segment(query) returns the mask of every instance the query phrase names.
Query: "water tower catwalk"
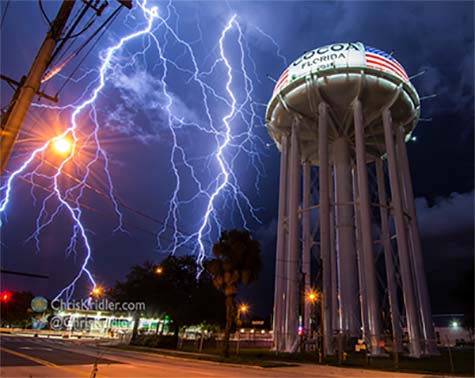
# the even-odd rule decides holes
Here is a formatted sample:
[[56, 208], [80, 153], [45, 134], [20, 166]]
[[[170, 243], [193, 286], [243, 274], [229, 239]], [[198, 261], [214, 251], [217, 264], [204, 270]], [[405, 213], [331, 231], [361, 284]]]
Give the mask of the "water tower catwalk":
[[[420, 100], [404, 69], [390, 54], [358, 43], [338, 43], [310, 51], [291, 64], [277, 82], [266, 116], [268, 130], [281, 152], [274, 314], [274, 340], [276, 350], [291, 352], [296, 350], [301, 341], [297, 331], [300, 327], [307, 337], [317, 333], [322, 337], [324, 355], [332, 355], [338, 346], [353, 350], [358, 339], [363, 339], [373, 355], [382, 354], [386, 331], [390, 332], [393, 345], [415, 357], [435, 353], [435, 340], [428, 293], [423, 265], [420, 240], [405, 142], [419, 120]], [[318, 288], [318, 303], [312, 303], [304, 298], [314, 287]], [[403, 345], [402, 328], [407, 326], [408, 340]], [[321, 325], [316, 329], [316, 318]]]

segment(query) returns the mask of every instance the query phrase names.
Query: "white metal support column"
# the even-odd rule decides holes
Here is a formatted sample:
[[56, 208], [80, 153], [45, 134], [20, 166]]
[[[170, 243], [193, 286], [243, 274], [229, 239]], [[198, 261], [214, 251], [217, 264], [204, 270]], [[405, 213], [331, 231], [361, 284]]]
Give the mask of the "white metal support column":
[[388, 205], [385, 184], [384, 180], [383, 163], [382, 159], [376, 159], [376, 169], [378, 192], [379, 205], [381, 222], [381, 229], [380, 238], [383, 245], [385, 260], [385, 265], [387, 280], [387, 284], [391, 316], [392, 326], [392, 334], [393, 340], [399, 349], [402, 347], [400, 316], [397, 294], [397, 288], [394, 265], [393, 258], [393, 252], [390, 240], [390, 234], [388, 214]]
[[329, 171], [329, 198], [330, 204], [329, 206], [330, 210], [329, 214], [330, 220], [330, 259], [331, 269], [330, 267], [331, 283], [330, 287], [331, 289], [330, 297], [332, 319], [331, 320], [332, 333], [340, 329], [340, 314], [338, 310], [339, 306], [338, 300], [339, 296], [339, 284], [338, 265], [336, 249], [335, 210], [335, 195], [334, 174], [332, 166], [330, 164]]
[[373, 249], [373, 241], [371, 227], [371, 222], [370, 203], [367, 171], [363, 121], [362, 106], [360, 100], [356, 99], [354, 102], [354, 119], [355, 135], [356, 165], [358, 180], [358, 187], [360, 202], [360, 213], [362, 237], [362, 252], [364, 255], [364, 265], [367, 297], [368, 301], [367, 313], [368, 317], [369, 335], [371, 342], [371, 353], [378, 356], [380, 352], [379, 340], [380, 342], [380, 316], [378, 302], [378, 296], [376, 284], [376, 276]]
[[285, 347], [284, 342], [285, 329], [284, 326], [284, 321], [286, 305], [286, 283], [285, 278], [287, 273], [285, 264], [286, 256], [286, 231], [285, 222], [287, 215], [287, 185], [288, 181], [287, 177], [288, 159], [288, 146], [287, 135], [283, 135], [281, 139], [281, 152], [280, 171], [279, 194], [279, 203], [277, 233], [277, 242], [275, 278], [274, 313], [274, 325], [273, 329], [274, 343], [274, 348], [278, 351], [283, 351]]
[[[303, 165], [303, 193], [302, 216], [302, 238], [303, 242], [302, 265], [302, 272], [304, 275], [304, 291], [303, 295], [305, 296], [311, 289], [311, 250], [312, 242], [311, 238], [310, 215], [310, 199], [311, 177], [311, 162], [305, 161]], [[309, 336], [311, 309], [314, 304], [311, 303], [304, 297], [304, 328]]]
[[319, 132], [318, 136], [319, 144], [319, 170], [320, 196], [319, 200], [320, 210], [320, 252], [322, 263], [323, 301], [323, 345], [324, 355], [329, 355], [333, 354], [331, 316], [331, 276], [330, 253], [330, 237], [329, 180], [328, 136], [328, 124], [327, 105], [322, 102], [319, 106], [319, 119], [318, 124]]
[[355, 233], [357, 254], [358, 270], [359, 295], [363, 340], [367, 343], [369, 343], [369, 329], [367, 312], [368, 312], [367, 304], [368, 302], [366, 288], [366, 281], [364, 268], [365, 264], [362, 243], [361, 220], [359, 208], [358, 176], [356, 171], [356, 167], [353, 168], [353, 190], [355, 214]]
[[417, 216], [414, 203], [414, 196], [406, 145], [404, 138], [404, 131], [399, 126], [396, 130], [396, 150], [400, 164], [401, 171], [404, 202], [411, 219], [409, 223], [410, 247], [414, 271], [415, 283], [415, 288], [419, 301], [419, 305], [420, 317], [422, 325], [422, 332], [425, 345], [425, 353], [430, 354], [438, 354], [432, 319], [430, 301], [423, 261], [420, 236], [417, 220]]
[[355, 248], [353, 198], [352, 188], [351, 161], [349, 144], [345, 137], [339, 137], [333, 143], [333, 151], [335, 182], [335, 200], [336, 238], [340, 277], [340, 330], [347, 336], [359, 336], [360, 332], [360, 326], [358, 310], [358, 291], [357, 264]]
[[300, 238], [299, 215], [298, 213], [300, 201], [301, 162], [300, 159], [298, 130], [300, 121], [297, 117], [293, 119], [291, 138], [289, 166], [288, 209], [288, 226], [289, 230], [288, 234], [287, 275], [286, 277], [287, 285], [286, 331], [286, 345], [285, 347], [288, 352], [295, 352], [299, 339], [298, 334], [300, 298], [299, 292], [300, 272], [301, 261], [300, 256]]
[[409, 337], [410, 355], [414, 357], [419, 358], [421, 354], [420, 345], [419, 321], [417, 313], [417, 308], [412, 275], [410, 258], [408, 252], [408, 248], [402, 203], [402, 199], [399, 180], [397, 175], [398, 169], [396, 159], [394, 137], [391, 114], [389, 109], [383, 110], [383, 122], [388, 163], [390, 183], [390, 187], [392, 195], [392, 204], [394, 208], [394, 216], [396, 228], [398, 252], [399, 255], [400, 269], [406, 313], [406, 318]]

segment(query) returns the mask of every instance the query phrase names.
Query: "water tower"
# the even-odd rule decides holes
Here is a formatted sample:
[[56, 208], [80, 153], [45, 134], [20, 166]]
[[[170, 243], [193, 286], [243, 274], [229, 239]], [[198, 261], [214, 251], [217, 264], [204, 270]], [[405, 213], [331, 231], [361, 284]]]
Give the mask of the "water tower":
[[[420, 100], [403, 67], [389, 54], [358, 42], [332, 44], [307, 52], [288, 67], [278, 81], [267, 109], [266, 120], [268, 131], [281, 152], [274, 316], [274, 342], [277, 351], [295, 352], [301, 340], [297, 332], [300, 326], [308, 334], [311, 327], [310, 322], [321, 309], [321, 333], [324, 355], [332, 355], [341, 343], [353, 349], [357, 339], [363, 338], [373, 355], [382, 354], [382, 332], [390, 328], [394, 344], [401, 348], [403, 324], [408, 328], [408, 353], [415, 357], [435, 353], [435, 339], [421, 250], [421, 245], [413, 197], [413, 192], [405, 143], [419, 120]], [[304, 301], [305, 295], [316, 284], [321, 288], [319, 295], [320, 303], [314, 304]], [[382, 327], [383, 301], [388, 303], [385, 319], [390, 319], [389, 326]], [[320, 269], [311, 269], [312, 256], [316, 256]], [[384, 286], [377, 278], [383, 274]]]

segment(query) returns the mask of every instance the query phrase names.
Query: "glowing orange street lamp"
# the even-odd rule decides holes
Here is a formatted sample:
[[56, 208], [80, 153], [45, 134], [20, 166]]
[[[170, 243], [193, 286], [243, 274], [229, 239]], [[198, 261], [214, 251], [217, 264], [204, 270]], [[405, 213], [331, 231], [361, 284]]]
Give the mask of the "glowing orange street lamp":
[[65, 136], [61, 136], [52, 139], [52, 146], [55, 152], [56, 152], [61, 155], [68, 155], [71, 153], [73, 146], [73, 142], [70, 137]]
[[315, 303], [318, 299], [318, 293], [312, 290], [308, 292], [306, 297], [308, 302], [313, 303]]
[[248, 310], [248, 306], [245, 304], [241, 304], [239, 308], [241, 314], [242, 313], [246, 313]]
[[103, 289], [101, 287], [97, 286], [92, 290], [92, 296], [98, 297], [102, 295], [103, 293]]
[[[241, 318], [241, 314], [245, 314], [249, 309], [249, 306], [246, 304], [241, 304], [238, 306], [237, 315], [237, 326], [241, 326], [242, 324]], [[240, 332], [238, 332], [238, 337], [236, 347], [236, 353], [239, 354], [240, 338]]]
[[245, 314], [249, 309], [249, 306], [246, 304], [242, 304], [240, 305], [239, 305], [237, 313], [237, 324], [240, 325], [241, 325], [242, 321], [241, 320], [241, 314]]
[[163, 268], [159, 266], [160, 267], [156, 267], [155, 270], [155, 274], [159, 275], [163, 273]]

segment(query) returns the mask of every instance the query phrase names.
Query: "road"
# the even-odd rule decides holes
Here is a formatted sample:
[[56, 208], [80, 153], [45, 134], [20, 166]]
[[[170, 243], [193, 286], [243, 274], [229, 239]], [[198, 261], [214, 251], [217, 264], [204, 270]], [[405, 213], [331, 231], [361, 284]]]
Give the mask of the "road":
[[163, 377], [171, 378], [214, 377], [226, 378], [263, 377], [281, 378], [286, 377], [302, 377], [343, 378], [356, 377], [383, 378], [395, 377], [400, 378], [410, 378], [423, 377], [419, 375], [394, 373], [356, 369], [351, 369], [314, 365], [302, 365], [289, 367], [269, 368], [245, 367], [161, 356], [154, 354], [148, 354], [103, 348], [97, 349], [91, 341], [86, 342], [79, 340], [65, 340], [12, 336], [0, 336], [1, 353], [0, 357], [2, 377], [30, 377], [34, 378], [45, 377], [90, 377], [95, 362], [97, 362], [97, 377], [124, 377], [128, 378]]

